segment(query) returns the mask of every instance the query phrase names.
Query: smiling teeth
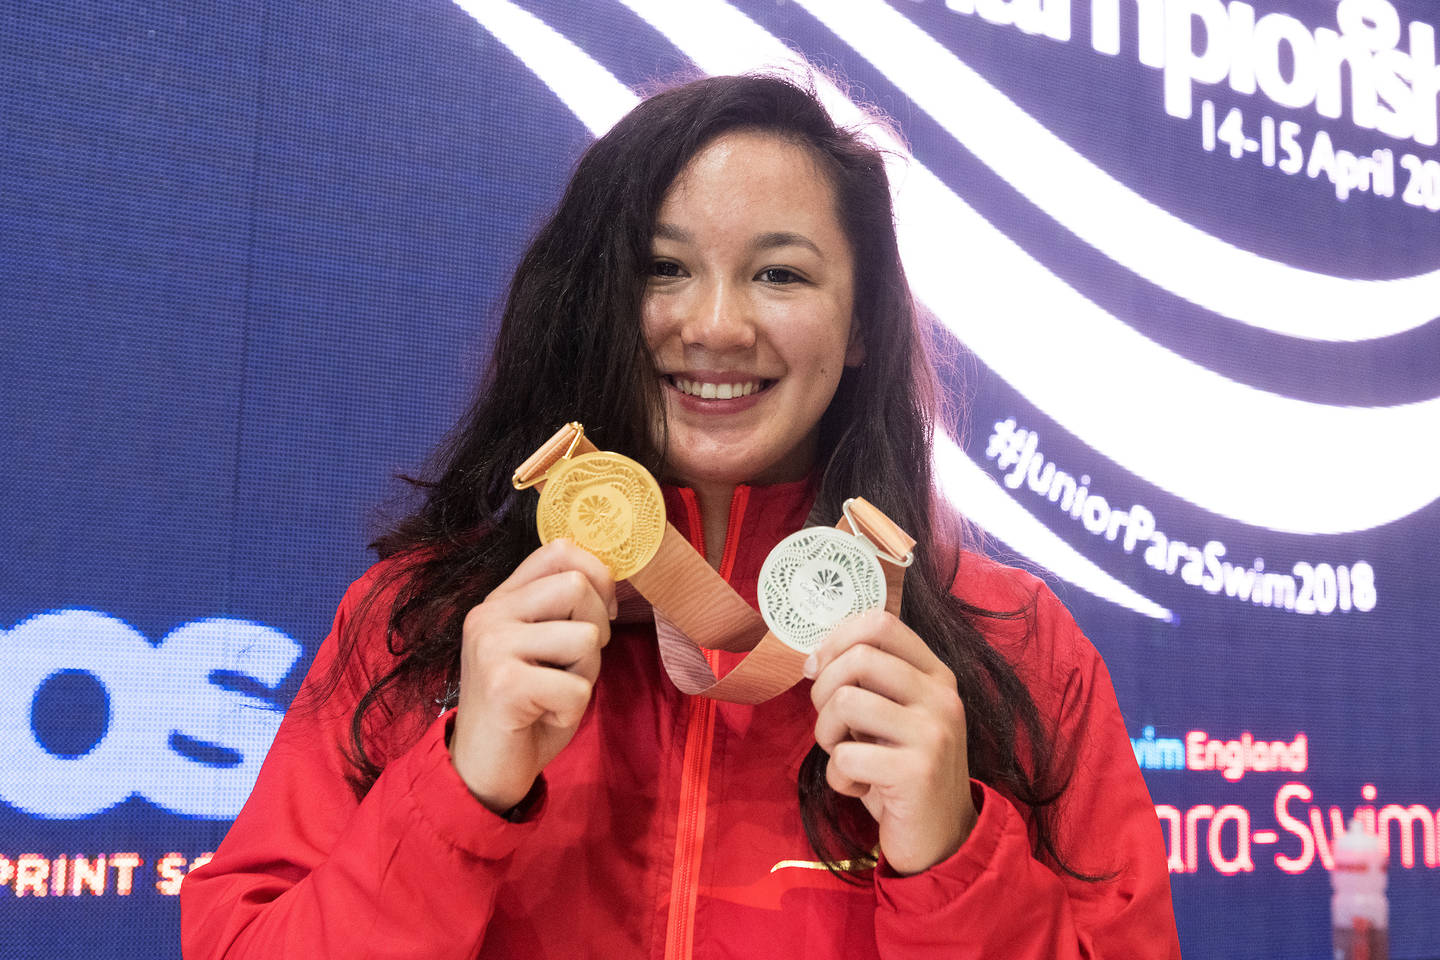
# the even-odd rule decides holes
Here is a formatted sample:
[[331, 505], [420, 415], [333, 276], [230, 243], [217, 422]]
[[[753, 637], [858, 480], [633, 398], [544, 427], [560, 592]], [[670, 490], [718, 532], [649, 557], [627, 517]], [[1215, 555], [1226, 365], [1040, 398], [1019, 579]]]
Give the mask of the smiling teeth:
[[761, 387], [761, 382], [757, 381], [718, 384], [710, 382], [691, 381], [680, 377], [672, 377], [673, 383], [683, 393], [705, 399], [729, 399], [747, 396], [757, 392]]

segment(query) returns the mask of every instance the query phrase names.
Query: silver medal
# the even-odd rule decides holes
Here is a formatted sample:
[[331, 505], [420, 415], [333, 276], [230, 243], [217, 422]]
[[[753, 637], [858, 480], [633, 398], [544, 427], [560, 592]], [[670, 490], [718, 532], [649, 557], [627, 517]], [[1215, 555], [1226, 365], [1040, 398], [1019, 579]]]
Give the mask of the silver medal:
[[762, 566], [757, 589], [760, 612], [769, 629], [788, 646], [809, 654], [832, 628], [847, 616], [884, 605], [886, 598], [885, 578], [875, 550], [867, 541], [834, 528], [817, 526], [801, 530], [784, 539], [772, 550]]

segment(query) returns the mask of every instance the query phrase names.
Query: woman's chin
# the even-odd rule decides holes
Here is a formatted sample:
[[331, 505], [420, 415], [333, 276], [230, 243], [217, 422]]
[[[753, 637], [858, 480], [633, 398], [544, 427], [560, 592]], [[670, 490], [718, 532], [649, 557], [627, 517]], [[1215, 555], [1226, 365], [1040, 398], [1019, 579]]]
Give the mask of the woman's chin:
[[736, 486], [742, 484], [765, 485], [801, 480], [808, 475], [815, 459], [818, 430], [799, 437], [788, 436], [771, 421], [760, 430], [698, 431], [672, 420], [664, 472], [665, 479], [685, 486], [700, 487]]
[[752, 458], [738, 458], [732, 462], [717, 457], [700, 462], [690, 462], [690, 457], [684, 462], [665, 465], [664, 479], [681, 486], [694, 487], [732, 487], [740, 485], [771, 485], [801, 480], [808, 476], [811, 468], [811, 458], [795, 457], [760, 466]]

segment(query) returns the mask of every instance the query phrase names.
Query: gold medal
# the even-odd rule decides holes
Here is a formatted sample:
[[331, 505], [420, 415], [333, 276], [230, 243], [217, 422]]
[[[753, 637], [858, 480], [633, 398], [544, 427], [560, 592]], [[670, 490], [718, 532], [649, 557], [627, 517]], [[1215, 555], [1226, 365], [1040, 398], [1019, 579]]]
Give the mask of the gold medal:
[[626, 579], [644, 567], [656, 553], [665, 532], [665, 508], [659, 485], [646, 469], [634, 460], [613, 452], [602, 451], [561, 459], [547, 472], [537, 509], [537, 527], [542, 544], [567, 536], [605, 563], [616, 581]]

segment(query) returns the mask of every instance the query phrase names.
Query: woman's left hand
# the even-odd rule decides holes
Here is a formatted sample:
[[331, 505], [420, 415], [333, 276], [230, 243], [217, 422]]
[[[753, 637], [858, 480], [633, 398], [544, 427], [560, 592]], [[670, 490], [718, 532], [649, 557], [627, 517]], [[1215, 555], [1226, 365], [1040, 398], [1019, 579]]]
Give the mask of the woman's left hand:
[[839, 793], [859, 798], [879, 825], [880, 848], [888, 865], [900, 874], [915, 874], [952, 855], [972, 830], [977, 817], [969, 782], [965, 714], [953, 674], [912, 630], [888, 612], [874, 609], [837, 625], [806, 663], [806, 675], [814, 680], [810, 696], [818, 712], [814, 737], [829, 756], [826, 781]]

